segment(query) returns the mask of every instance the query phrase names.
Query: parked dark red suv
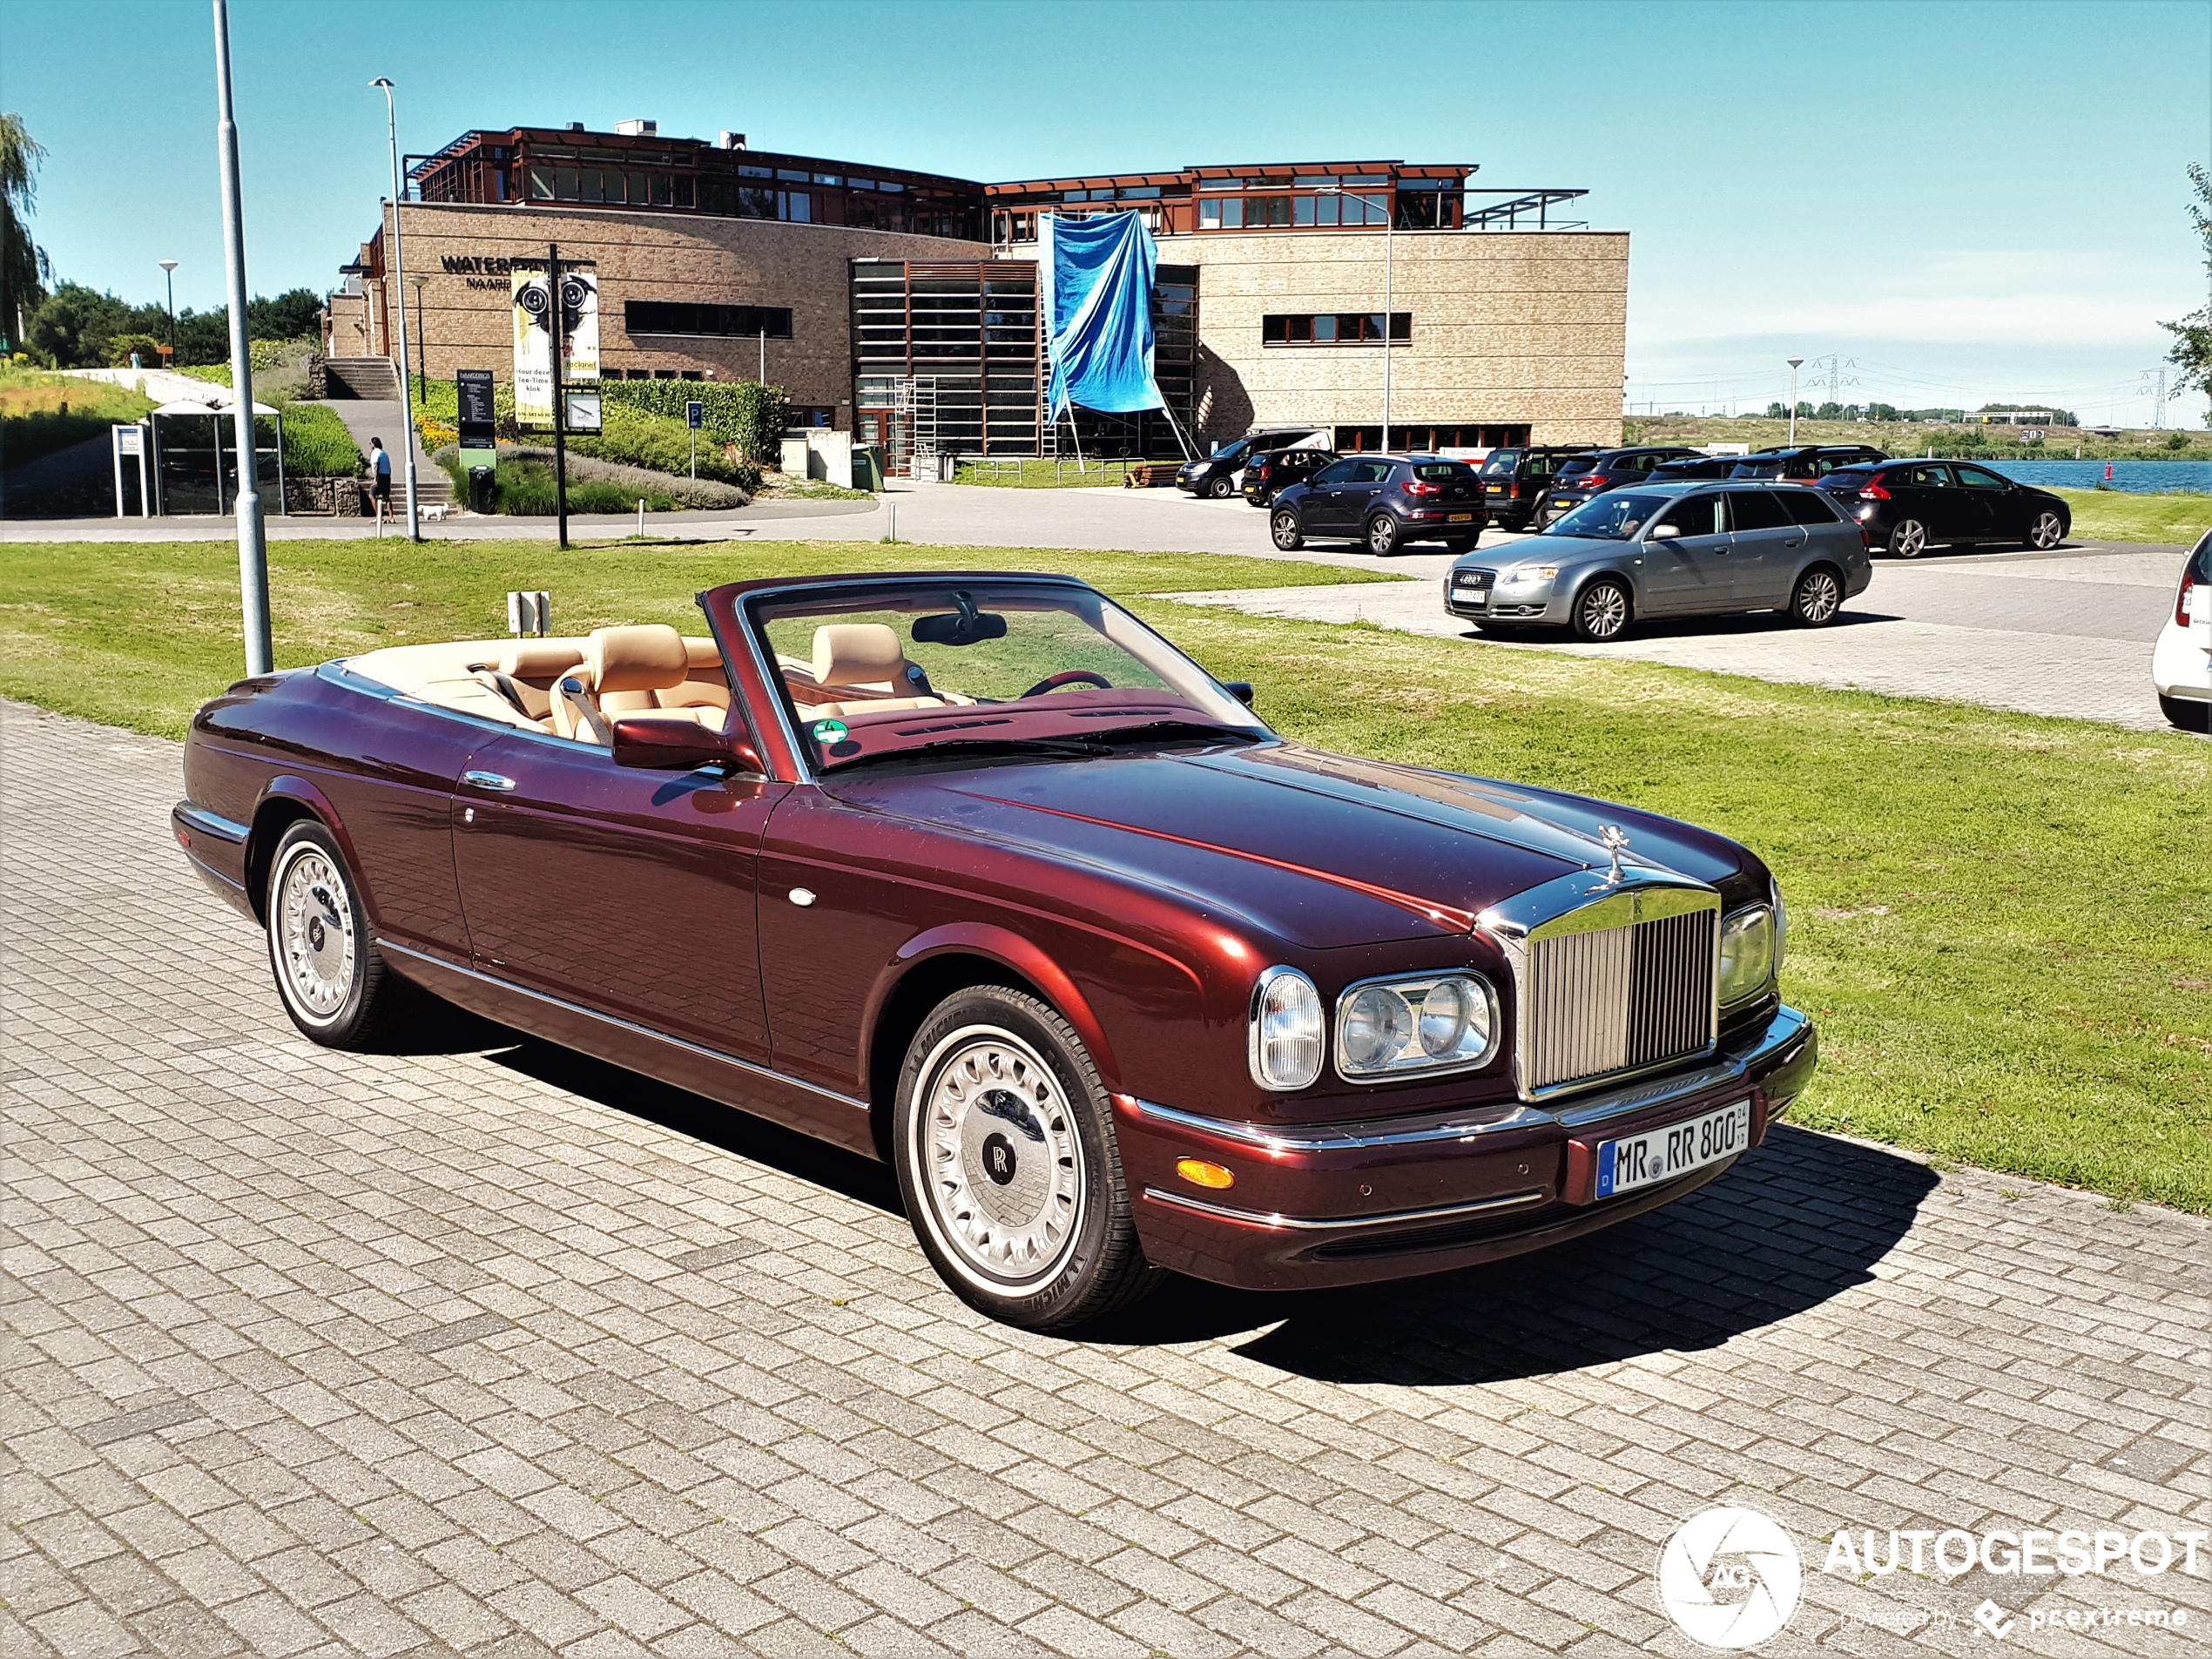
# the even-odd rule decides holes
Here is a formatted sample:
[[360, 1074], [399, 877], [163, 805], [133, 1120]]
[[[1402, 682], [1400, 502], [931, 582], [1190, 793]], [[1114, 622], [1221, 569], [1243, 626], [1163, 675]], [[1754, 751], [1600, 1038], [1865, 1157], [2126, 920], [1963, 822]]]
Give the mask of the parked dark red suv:
[[1278, 550], [1297, 550], [1310, 538], [1359, 540], [1377, 556], [1391, 555], [1406, 542], [1440, 541], [1453, 553], [1472, 550], [1487, 521], [1480, 480], [1467, 463], [1434, 455], [1357, 455], [1342, 459], [1316, 473], [1308, 482], [1291, 485], [1278, 495], [1271, 515], [1271, 536]]

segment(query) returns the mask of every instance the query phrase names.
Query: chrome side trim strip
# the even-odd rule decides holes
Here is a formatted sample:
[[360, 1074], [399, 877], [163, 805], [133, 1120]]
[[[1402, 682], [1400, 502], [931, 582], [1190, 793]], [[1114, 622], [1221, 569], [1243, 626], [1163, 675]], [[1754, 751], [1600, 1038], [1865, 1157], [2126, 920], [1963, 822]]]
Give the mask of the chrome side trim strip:
[[1551, 1115], [1510, 1102], [1507, 1116], [1489, 1123], [1431, 1124], [1408, 1130], [1379, 1130], [1366, 1133], [1336, 1126], [1307, 1132], [1210, 1117], [1137, 1099], [1135, 1107], [1141, 1116], [1272, 1152], [1318, 1152], [1469, 1140], [1485, 1135], [1551, 1122]]
[[234, 845], [245, 842], [250, 834], [250, 826], [228, 819], [188, 802], [179, 802], [173, 810], [175, 815], [194, 832], [205, 833]]
[[378, 950], [409, 957], [437, 968], [570, 1013], [581, 1015], [631, 1034], [644, 1036], [704, 1058], [862, 1110], [871, 1110], [868, 1103], [819, 1085], [811, 1083], [742, 1059], [548, 994], [538, 992], [510, 981], [379, 937], [376, 941]]
[[1348, 1231], [1436, 1221], [1540, 1204], [1548, 1200], [1548, 1190], [1541, 1189], [1455, 1205], [1360, 1217], [1320, 1218], [1288, 1217], [1277, 1213], [1251, 1212], [1202, 1201], [1148, 1186], [1143, 1191], [1146, 1198], [1236, 1223], [1276, 1231]]

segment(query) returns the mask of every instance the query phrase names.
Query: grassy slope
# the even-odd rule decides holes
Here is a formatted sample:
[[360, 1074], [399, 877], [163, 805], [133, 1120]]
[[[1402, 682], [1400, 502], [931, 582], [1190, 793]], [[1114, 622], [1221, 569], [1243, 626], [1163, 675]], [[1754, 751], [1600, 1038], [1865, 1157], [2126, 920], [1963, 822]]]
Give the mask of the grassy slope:
[[136, 421], [155, 405], [152, 400], [129, 387], [26, 369], [13, 364], [0, 364], [0, 466], [12, 469], [105, 433], [111, 424]]
[[[1794, 442], [1804, 443], [1869, 443], [1900, 458], [1918, 455], [1932, 443], [1940, 455], [1944, 444], [1973, 435], [1979, 442], [2008, 454], [2014, 447], [2009, 435], [2017, 428], [1934, 423], [1820, 421], [1801, 418], [1796, 423]], [[1623, 443], [1679, 443], [1695, 445], [1723, 441], [1746, 441], [1755, 448], [1792, 442], [1788, 419], [1750, 415], [1728, 416], [1659, 415], [1625, 417]], [[2182, 433], [2185, 442], [2179, 448], [2168, 448], [2174, 432], [2145, 428], [2128, 429], [2118, 439], [2099, 439], [2079, 428], [2051, 427], [2047, 441], [2033, 448], [2036, 459], [2075, 459], [2077, 447], [2084, 459], [2156, 459], [2180, 456], [2202, 460], [2212, 455], [2212, 432], [2199, 430]]]
[[2195, 542], [2212, 523], [2212, 495], [2140, 495], [2114, 491], [2060, 489], [2054, 492], [2067, 501], [2072, 510], [2072, 532], [2078, 537], [2094, 539], [2188, 544]]
[[[1822, 1020], [1826, 1058], [1798, 1118], [1986, 1166], [2212, 1212], [2212, 900], [2202, 880], [2202, 800], [2212, 797], [2212, 749], [2196, 739], [1634, 664], [1473, 646], [1376, 630], [1276, 621], [1139, 598], [1134, 602], [1217, 674], [1256, 682], [1262, 711], [1285, 732], [1325, 745], [1574, 789], [1690, 818], [1744, 839], [1778, 871], [1793, 910], [1787, 994]], [[853, 545], [631, 546], [560, 554], [542, 543], [274, 543], [279, 661], [295, 663], [406, 639], [497, 634], [508, 587], [550, 585], [563, 631], [620, 620], [691, 621], [690, 593], [715, 581], [777, 571], [1022, 564], [1072, 570], [1123, 594], [1361, 579], [1364, 571], [1197, 556], [1058, 553]], [[194, 704], [237, 671], [235, 564], [227, 543], [11, 546], [0, 567], [0, 691], [64, 711], [173, 737]]]
[[[442, 542], [274, 541], [269, 545], [276, 659], [280, 665], [307, 664], [391, 644], [502, 635], [509, 589], [550, 589], [557, 629], [571, 633], [612, 623], [664, 621], [697, 631], [693, 593], [725, 582], [775, 574], [908, 569], [1026, 569], [1072, 571], [1113, 592], [1254, 587], [1392, 579], [1339, 566], [1203, 555], [1076, 554], [1049, 550], [954, 549], [852, 543], [631, 543], [560, 550], [543, 542]], [[0, 563], [0, 691], [57, 711], [161, 735], [180, 737], [192, 711], [240, 673], [236, 550], [227, 542], [154, 543], [10, 543]]]

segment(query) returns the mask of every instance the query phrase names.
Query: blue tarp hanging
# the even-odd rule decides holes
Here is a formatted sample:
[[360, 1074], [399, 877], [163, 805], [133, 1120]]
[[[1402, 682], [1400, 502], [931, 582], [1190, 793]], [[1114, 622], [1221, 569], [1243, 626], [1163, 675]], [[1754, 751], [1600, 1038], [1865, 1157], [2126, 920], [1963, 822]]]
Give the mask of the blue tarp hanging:
[[1082, 220], [1043, 213], [1039, 219], [1039, 280], [1046, 301], [1049, 367], [1048, 418], [1055, 419], [1071, 403], [1097, 411], [1128, 412], [1167, 407], [1154, 377], [1155, 333], [1152, 308], [1157, 258], [1157, 246], [1138, 213], [1128, 211]]

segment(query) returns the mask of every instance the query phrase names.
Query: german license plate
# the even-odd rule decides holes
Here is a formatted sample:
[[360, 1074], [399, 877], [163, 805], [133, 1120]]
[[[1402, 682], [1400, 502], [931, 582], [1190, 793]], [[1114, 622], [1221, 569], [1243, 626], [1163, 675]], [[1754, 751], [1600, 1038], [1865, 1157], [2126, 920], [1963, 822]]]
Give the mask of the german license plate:
[[1685, 1121], [1598, 1145], [1595, 1197], [1602, 1199], [1669, 1180], [1741, 1153], [1747, 1148], [1750, 1103], [1747, 1098]]
[[1451, 513], [1447, 517], [1447, 523], [1468, 523], [1473, 521], [1472, 512]]

